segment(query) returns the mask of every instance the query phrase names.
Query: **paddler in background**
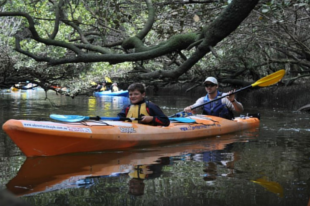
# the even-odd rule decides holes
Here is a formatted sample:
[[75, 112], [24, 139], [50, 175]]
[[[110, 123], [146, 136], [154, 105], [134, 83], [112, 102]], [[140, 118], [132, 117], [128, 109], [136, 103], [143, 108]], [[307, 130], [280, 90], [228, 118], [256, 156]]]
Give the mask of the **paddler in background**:
[[195, 104], [192, 105], [184, 108], [185, 113], [186, 112], [197, 113], [197, 109], [193, 110], [192, 111], [192, 107], [194, 107], [198, 106], [215, 99], [217, 98], [228, 94], [231, 93], [231, 95], [230, 95], [225, 98], [223, 98], [205, 105], [201, 107], [203, 111], [201, 112], [206, 115], [218, 116], [223, 118], [230, 119], [230, 120], [234, 118], [234, 116], [233, 112], [241, 113], [243, 110], [243, 105], [239, 102], [236, 100], [235, 96], [234, 91], [230, 91], [229, 93], [223, 93], [218, 91], [218, 82], [216, 78], [212, 77], [207, 77], [209, 78], [206, 78], [203, 84], [204, 84], [207, 94], [207, 95], [198, 99]]
[[107, 91], [108, 90], [106, 84], [106, 83], [104, 80], [101, 84], [99, 83], [96, 88], [96, 91]]
[[131, 104], [129, 105], [125, 105], [121, 112], [118, 115], [118, 117], [136, 118], [140, 118], [142, 119], [137, 122], [145, 124], [150, 124], [156, 126], [169, 126], [170, 122], [169, 118], [167, 117], [157, 105], [145, 99], [146, 93], [144, 84], [140, 83], [133, 83], [128, 87], [129, 97]]
[[118, 85], [117, 87], [117, 83], [113, 83], [111, 89], [112, 92], [118, 92], [119, 90]]

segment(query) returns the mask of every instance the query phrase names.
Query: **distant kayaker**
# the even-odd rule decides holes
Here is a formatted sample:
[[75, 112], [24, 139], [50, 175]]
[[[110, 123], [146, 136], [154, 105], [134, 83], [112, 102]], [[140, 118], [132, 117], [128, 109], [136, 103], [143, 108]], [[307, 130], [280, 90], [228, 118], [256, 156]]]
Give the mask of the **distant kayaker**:
[[111, 89], [112, 92], [118, 92], [119, 90], [118, 85], [117, 87], [117, 83], [113, 83]]
[[243, 105], [235, 99], [235, 95], [232, 90], [228, 93], [223, 93], [218, 91], [218, 82], [216, 78], [212, 77], [205, 78], [204, 85], [207, 92], [207, 95], [198, 99], [195, 104], [192, 105], [185, 108], [184, 109], [185, 112], [189, 112], [196, 113], [198, 109], [192, 110], [192, 108], [198, 106], [222, 96], [232, 93], [232, 94], [226, 97], [202, 106], [201, 106], [203, 114], [217, 116], [228, 119], [232, 119], [235, 117], [234, 116], [233, 112], [237, 112], [239, 113], [243, 111]]
[[107, 88], [106, 83], [104, 80], [101, 84], [99, 83], [96, 88], [96, 91], [107, 91]]
[[128, 87], [129, 97], [131, 103], [130, 105], [126, 105], [118, 115], [119, 117], [136, 118], [140, 118], [142, 119], [138, 121], [139, 123], [150, 124], [156, 126], [169, 126], [170, 122], [169, 118], [167, 117], [157, 105], [145, 99], [146, 93], [144, 84], [140, 83], [133, 83]]
[[102, 87], [102, 84], [100, 83], [98, 83], [95, 89], [95, 91], [99, 92]]

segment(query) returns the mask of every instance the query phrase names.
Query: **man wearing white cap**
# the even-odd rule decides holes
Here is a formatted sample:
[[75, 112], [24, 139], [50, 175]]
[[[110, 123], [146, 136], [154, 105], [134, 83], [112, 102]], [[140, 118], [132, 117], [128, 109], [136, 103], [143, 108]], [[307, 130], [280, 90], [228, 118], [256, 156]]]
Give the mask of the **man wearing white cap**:
[[[237, 112], [239, 113], [243, 111], [243, 105], [235, 99], [235, 95], [232, 90], [228, 93], [222, 93], [218, 91], [218, 82], [216, 78], [212, 77], [208, 77], [204, 82], [204, 85], [207, 92], [207, 95], [198, 99], [195, 104], [192, 105], [185, 108], [184, 109], [185, 113], [186, 112], [196, 113], [197, 111], [191, 109], [199, 105], [203, 105], [203, 114], [217, 116], [222, 117], [228, 119], [232, 119], [234, 118], [233, 111]], [[232, 94], [226, 97], [210, 103], [208, 104], [204, 104], [210, 101], [226, 95], [230, 93], [232, 93]]]

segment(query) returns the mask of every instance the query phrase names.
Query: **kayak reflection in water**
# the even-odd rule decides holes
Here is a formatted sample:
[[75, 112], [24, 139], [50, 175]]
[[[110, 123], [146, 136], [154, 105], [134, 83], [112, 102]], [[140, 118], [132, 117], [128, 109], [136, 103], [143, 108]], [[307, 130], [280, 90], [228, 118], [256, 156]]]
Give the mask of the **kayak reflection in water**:
[[144, 84], [140, 83], [132, 83], [128, 88], [129, 93], [129, 97], [131, 104], [129, 105], [125, 105], [121, 112], [118, 115], [118, 117], [135, 118], [140, 118], [142, 119], [137, 122], [144, 124], [150, 124], [156, 126], [169, 126], [170, 122], [169, 118], [167, 117], [157, 105], [145, 99], [146, 93]]

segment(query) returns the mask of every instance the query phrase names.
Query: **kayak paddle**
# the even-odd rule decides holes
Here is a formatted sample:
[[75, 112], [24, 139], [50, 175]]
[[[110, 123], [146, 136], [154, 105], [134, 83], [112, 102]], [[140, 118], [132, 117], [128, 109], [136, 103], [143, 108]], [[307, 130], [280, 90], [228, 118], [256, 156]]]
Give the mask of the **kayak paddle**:
[[[97, 120], [95, 121], [104, 120], [118, 121], [122, 121], [131, 120], [129, 121], [137, 120], [141, 120], [141, 118], [135, 118], [117, 117], [100, 117], [98, 116], [94, 117], [75, 115], [65, 115], [51, 114], [50, 117], [51, 118], [55, 120], [66, 122], [72, 122], [70, 123], [83, 121], [90, 120]], [[193, 119], [187, 118], [178, 117], [176, 118], [169, 118], [169, 120], [174, 121], [176, 121], [184, 123], [192, 123], [197, 122]]]
[[[278, 82], [282, 79], [285, 74], [285, 70], [283, 68], [282, 70], [278, 70], [278, 71], [271, 74], [258, 80], [254, 83], [243, 88], [241, 88], [231, 93], [232, 94], [235, 94], [246, 89], [258, 86], [260, 87], [264, 87], [272, 85]], [[218, 100], [226, 97], [230, 95], [231, 94], [228, 94], [223, 96], [222, 96], [210, 101], [194, 107], [191, 107], [192, 110], [200, 107]], [[169, 117], [173, 117], [178, 114], [178, 113], [176, 114]]]
[[134, 118], [130, 118], [112, 117], [98, 117], [100, 116], [92, 117], [87, 116], [73, 115], [67, 115], [51, 114], [50, 117], [51, 118], [55, 120], [66, 122], [77, 122], [89, 120], [97, 120], [95, 121], [104, 120], [120, 121], [131, 120], [142, 120], [140, 119]]

